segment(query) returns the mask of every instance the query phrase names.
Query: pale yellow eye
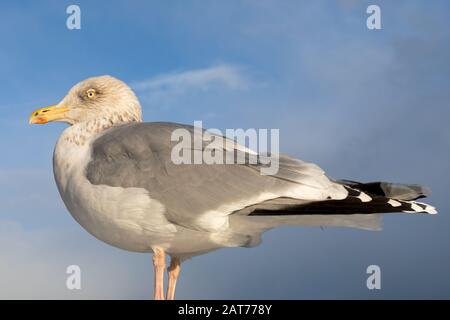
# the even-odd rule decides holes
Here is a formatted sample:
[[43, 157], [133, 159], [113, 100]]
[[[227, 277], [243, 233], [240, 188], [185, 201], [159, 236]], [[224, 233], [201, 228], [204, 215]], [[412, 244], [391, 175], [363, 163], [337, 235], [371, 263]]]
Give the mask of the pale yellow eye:
[[94, 89], [90, 89], [86, 91], [86, 94], [89, 99], [93, 99], [96, 95], [96, 90]]

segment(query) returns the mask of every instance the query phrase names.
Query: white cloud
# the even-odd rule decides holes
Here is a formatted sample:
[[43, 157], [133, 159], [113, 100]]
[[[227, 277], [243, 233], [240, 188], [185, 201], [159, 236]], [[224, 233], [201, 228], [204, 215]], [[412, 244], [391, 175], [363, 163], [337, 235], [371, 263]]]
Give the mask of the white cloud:
[[146, 93], [160, 95], [177, 95], [189, 91], [199, 90], [206, 91], [216, 87], [226, 88], [231, 90], [244, 89], [248, 86], [248, 80], [245, 78], [240, 69], [234, 66], [223, 64], [206, 68], [190, 70], [165, 74], [153, 77], [149, 79], [133, 83], [131, 86], [137, 91], [146, 95]]

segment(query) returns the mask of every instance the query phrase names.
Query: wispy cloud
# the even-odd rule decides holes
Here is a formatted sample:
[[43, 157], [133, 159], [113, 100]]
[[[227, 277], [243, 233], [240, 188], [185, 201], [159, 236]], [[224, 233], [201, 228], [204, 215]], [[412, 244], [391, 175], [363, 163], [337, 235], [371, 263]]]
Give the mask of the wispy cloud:
[[131, 86], [137, 91], [143, 93], [163, 93], [178, 94], [183, 93], [189, 90], [199, 90], [206, 91], [210, 89], [219, 87], [233, 90], [240, 89], [245, 89], [249, 83], [248, 79], [244, 76], [241, 69], [231, 65], [222, 64], [206, 68], [189, 70], [178, 72], [174, 72], [153, 77], [142, 81], [134, 82]]

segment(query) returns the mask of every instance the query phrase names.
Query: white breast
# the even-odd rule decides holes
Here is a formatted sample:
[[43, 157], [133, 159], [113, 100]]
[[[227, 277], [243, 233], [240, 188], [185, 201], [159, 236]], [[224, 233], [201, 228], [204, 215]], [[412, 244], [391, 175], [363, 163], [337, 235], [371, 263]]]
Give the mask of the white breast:
[[171, 224], [164, 216], [164, 206], [156, 200], [150, 198], [146, 190], [141, 188], [130, 188], [112, 187], [104, 185], [93, 185], [89, 182], [84, 173], [85, 168], [91, 157], [90, 141], [96, 137], [87, 138], [83, 143], [77, 143], [74, 138], [80, 129], [76, 125], [66, 129], [58, 140], [54, 153], [54, 175], [61, 196], [67, 208], [76, 221], [97, 238], [107, 243], [127, 250], [144, 252], [151, 251], [153, 246], [168, 247], [177, 229], [175, 225]]

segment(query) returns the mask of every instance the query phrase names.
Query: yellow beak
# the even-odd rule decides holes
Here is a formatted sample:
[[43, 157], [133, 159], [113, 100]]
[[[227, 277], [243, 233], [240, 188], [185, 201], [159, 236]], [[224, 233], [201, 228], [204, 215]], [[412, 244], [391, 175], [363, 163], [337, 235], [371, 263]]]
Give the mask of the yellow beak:
[[59, 121], [63, 120], [66, 114], [69, 110], [69, 108], [56, 106], [50, 106], [42, 108], [33, 111], [29, 119], [29, 124], [44, 124], [53, 121]]

